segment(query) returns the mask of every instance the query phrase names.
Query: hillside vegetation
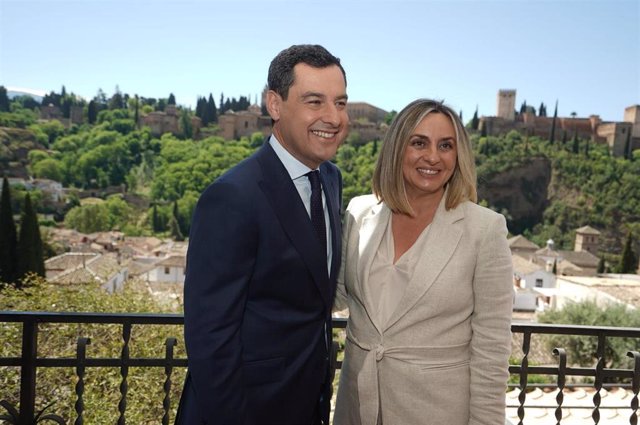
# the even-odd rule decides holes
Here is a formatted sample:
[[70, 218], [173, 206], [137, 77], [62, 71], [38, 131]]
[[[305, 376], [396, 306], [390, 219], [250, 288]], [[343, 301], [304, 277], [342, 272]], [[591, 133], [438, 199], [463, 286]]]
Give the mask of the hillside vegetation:
[[[107, 200], [101, 204], [82, 205], [74, 195], [54, 212], [39, 193], [32, 196], [40, 212], [53, 212], [58, 221], [84, 232], [117, 228], [128, 234], [188, 235], [191, 216], [199, 195], [211, 182], [262, 144], [262, 137], [258, 132], [250, 138], [228, 141], [216, 136], [197, 140], [167, 134], [155, 138], [147, 127], [138, 127], [134, 118], [136, 113], [131, 107], [110, 109], [105, 104], [92, 125], [87, 124], [66, 128], [58, 121], [38, 121], [36, 112], [14, 100], [10, 111], [0, 113], [0, 172], [13, 176], [26, 175], [60, 181], [64, 186], [88, 191]], [[572, 249], [575, 229], [586, 224], [602, 231], [602, 253], [610, 259], [621, 253], [626, 234], [640, 235], [640, 150], [630, 159], [612, 157], [606, 146], [583, 140], [550, 143], [537, 137], [525, 137], [513, 131], [502, 137], [483, 137], [475, 133], [471, 136], [478, 169], [479, 195], [482, 203], [506, 215], [512, 234], [522, 233], [541, 247], [551, 237], [559, 248]], [[344, 207], [352, 197], [370, 192], [370, 182], [380, 141], [373, 141], [357, 146], [348, 143], [341, 147], [335, 159], [344, 174]], [[14, 186], [14, 213], [18, 214], [24, 190]], [[126, 193], [109, 196], [113, 191]]]

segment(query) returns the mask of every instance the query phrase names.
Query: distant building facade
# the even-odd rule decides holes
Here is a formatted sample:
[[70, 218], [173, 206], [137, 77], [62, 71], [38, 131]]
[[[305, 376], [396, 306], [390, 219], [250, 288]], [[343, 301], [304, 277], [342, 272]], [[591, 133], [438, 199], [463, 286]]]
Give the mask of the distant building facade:
[[[554, 140], [559, 141], [565, 138], [570, 139], [576, 136], [581, 139], [586, 139], [598, 143], [607, 144], [613, 156], [625, 156], [635, 149], [640, 149], [640, 105], [632, 105], [625, 109], [623, 122], [603, 122], [598, 115], [591, 115], [587, 117], [557, 117], [554, 136]], [[496, 135], [505, 134], [513, 130], [532, 136], [537, 136], [541, 138], [549, 138], [553, 124], [553, 117], [543, 116], [537, 116], [532, 108], [527, 108], [522, 114], [515, 114], [515, 108], [516, 90], [499, 90], [497, 98], [497, 109], [496, 116], [481, 116], [479, 123], [479, 130], [488, 135]]]
[[[180, 125], [180, 117], [179, 112], [175, 105], [166, 105], [165, 110], [151, 112], [143, 116], [139, 120], [141, 125], [147, 126], [151, 129], [151, 133], [155, 136], [160, 136], [165, 133], [171, 133], [177, 136], [183, 135], [183, 130]], [[196, 139], [202, 126], [201, 119], [194, 116], [190, 118], [191, 122], [193, 138]]]
[[235, 112], [231, 110], [227, 111], [218, 117], [218, 123], [220, 130], [219, 135], [226, 140], [236, 140], [242, 137], [248, 137], [257, 132], [261, 132], [265, 136], [271, 133], [271, 117], [262, 115], [262, 109], [257, 105], [251, 105], [248, 110]]

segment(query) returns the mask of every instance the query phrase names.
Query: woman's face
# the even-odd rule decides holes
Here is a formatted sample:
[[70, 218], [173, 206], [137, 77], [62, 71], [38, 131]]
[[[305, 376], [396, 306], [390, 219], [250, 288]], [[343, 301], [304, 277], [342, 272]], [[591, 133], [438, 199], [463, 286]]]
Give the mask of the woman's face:
[[444, 192], [444, 187], [454, 173], [457, 160], [457, 143], [455, 129], [451, 120], [446, 114], [438, 112], [431, 112], [420, 121], [410, 136], [409, 141], [404, 153], [402, 170], [407, 196], [410, 201], [424, 197], [441, 197]]

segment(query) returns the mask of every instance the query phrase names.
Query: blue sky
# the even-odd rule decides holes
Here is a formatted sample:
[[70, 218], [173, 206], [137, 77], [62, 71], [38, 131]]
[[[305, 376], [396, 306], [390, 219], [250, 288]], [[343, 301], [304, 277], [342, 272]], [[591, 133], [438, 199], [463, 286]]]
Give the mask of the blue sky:
[[456, 110], [462, 110], [465, 121], [471, 118], [477, 104], [480, 115], [495, 115], [498, 89], [517, 89], [516, 108], [524, 101], [537, 108], [543, 101], [551, 115], [557, 98], [560, 116], [597, 114], [604, 120], [621, 121], [626, 106], [640, 103], [640, 0], [567, 1], [535, 0], [488, 1], [322, 0], [258, 0], [75, 0], [0, 0], [0, 85], [59, 92], [61, 87], [90, 99], [100, 88], [110, 97], [117, 85], [123, 93], [159, 98], [174, 93], [179, 104], [194, 106], [198, 96], [230, 97], [251, 96], [252, 102], [264, 86], [269, 62], [282, 48], [301, 43], [319, 43], [341, 59], [347, 73], [349, 98], [353, 101], [365, 101], [387, 110], [398, 110], [419, 96], [442, 99]]

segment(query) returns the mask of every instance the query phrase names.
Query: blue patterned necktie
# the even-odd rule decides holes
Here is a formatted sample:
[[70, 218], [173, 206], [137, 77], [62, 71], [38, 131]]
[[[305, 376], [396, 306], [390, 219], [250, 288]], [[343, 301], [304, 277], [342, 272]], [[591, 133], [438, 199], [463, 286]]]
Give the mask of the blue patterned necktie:
[[311, 219], [313, 227], [326, 255], [327, 250], [326, 233], [326, 228], [325, 219], [322, 201], [322, 192], [319, 172], [317, 169], [306, 174], [310, 180], [311, 188], [311, 198], [310, 203]]

